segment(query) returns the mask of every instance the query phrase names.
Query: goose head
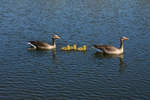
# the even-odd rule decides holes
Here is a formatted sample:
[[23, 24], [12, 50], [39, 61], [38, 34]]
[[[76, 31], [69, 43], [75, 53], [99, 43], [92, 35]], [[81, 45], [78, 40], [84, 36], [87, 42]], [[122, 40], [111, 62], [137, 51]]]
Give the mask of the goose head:
[[61, 38], [58, 36], [58, 35], [54, 34], [52, 38], [52, 39], [56, 39], [54, 40], [59, 39]]
[[122, 39], [120, 40], [124, 41], [122, 40], [128, 40], [128, 38], [124, 36], [120, 38]]

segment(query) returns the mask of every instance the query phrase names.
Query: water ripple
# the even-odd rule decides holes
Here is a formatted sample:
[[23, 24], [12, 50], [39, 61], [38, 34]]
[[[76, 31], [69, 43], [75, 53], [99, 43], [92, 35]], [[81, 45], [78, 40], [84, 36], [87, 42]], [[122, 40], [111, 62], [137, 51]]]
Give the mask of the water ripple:
[[[150, 8], [148, 4], [148, 0], [140, 1], [142, 0], [121, 0], [123, 1], [115, 0], [92, 0], [82, 1], [78, 0], [74, 1], [66, 0], [36, 0], [38, 1], [30, 0], [21, 1], [19, 0], [13, 0], [13, 2], [9, 0], [0, 0], [0, 11], [1, 9], [0, 18], [0, 41], [1, 45], [0, 54], [0, 100], [20, 100], [24, 99], [29, 100], [76, 100], [80, 99], [87, 100], [95, 100], [99, 99], [106, 100], [112, 100], [116, 99], [127, 100], [149, 100], [149, 90], [150, 86], [149, 71], [150, 71], [149, 64], [149, 18], [150, 14], [148, 12]], [[119, 47], [119, 40], [122, 35], [129, 37], [129, 41], [125, 41], [125, 48], [123, 57], [115, 56], [106, 56], [100, 53], [97, 53], [91, 46], [94, 44], [110, 44]], [[30, 40], [38, 40], [47, 42], [51, 42], [50, 36], [55, 33], [60, 35], [62, 39], [58, 40], [56, 52], [52, 51], [31, 51], [27, 50], [28, 46], [26, 43]], [[77, 44], [78, 46], [87, 45], [87, 52], [64, 52], [60, 50], [61, 46]]]

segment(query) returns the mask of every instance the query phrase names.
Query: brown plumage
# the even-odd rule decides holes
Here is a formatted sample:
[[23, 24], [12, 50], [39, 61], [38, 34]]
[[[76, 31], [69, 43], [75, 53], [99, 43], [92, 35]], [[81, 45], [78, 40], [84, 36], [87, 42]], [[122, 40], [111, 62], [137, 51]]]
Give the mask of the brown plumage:
[[123, 42], [124, 40], [128, 40], [128, 38], [124, 37], [123, 37], [119, 40], [121, 41], [120, 48], [117, 48], [113, 46], [109, 45], [94, 45], [95, 48], [102, 51], [107, 54], [122, 54], [123, 52]]
[[49, 44], [45, 42], [35, 41], [29, 41], [29, 42], [37, 47], [46, 46], [50, 45]]
[[42, 49], [47, 50], [56, 48], [55, 40], [61, 38], [57, 35], [53, 35], [52, 40], [52, 44], [51, 45], [45, 42], [37, 41], [29, 41], [28, 44], [35, 49]]
[[111, 51], [115, 51], [117, 49], [113, 46], [109, 45], [94, 45], [94, 47], [98, 49]]

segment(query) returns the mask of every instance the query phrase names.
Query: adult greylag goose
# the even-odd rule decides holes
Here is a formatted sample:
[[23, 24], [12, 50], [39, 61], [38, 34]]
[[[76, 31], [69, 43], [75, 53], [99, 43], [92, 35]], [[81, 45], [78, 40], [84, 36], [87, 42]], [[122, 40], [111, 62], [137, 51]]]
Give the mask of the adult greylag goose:
[[116, 55], [124, 53], [123, 52], [123, 48], [124, 50], [123, 44], [124, 40], [128, 40], [128, 38], [123, 36], [120, 40], [121, 44], [120, 42], [120, 48], [117, 48], [113, 46], [109, 45], [94, 45], [95, 48], [102, 51], [107, 54], [118, 54]]
[[52, 44], [51, 45], [45, 42], [37, 41], [29, 41], [28, 44], [32, 47], [34, 48], [32, 49], [39, 49], [44, 50], [48, 50], [56, 48], [56, 42], [55, 44], [56, 39], [57, 39], [61, 38], [57, 35], [53, 35], [52, 40]]

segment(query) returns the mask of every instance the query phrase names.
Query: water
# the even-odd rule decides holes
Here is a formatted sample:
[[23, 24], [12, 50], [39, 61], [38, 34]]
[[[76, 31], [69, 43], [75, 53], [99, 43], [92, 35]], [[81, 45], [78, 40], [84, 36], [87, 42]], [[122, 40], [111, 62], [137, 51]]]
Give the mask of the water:
[[[150, 49], [149, 43], [150, 25], [150, 0], [74, 0], [4, 0], [0, 0], [0, 41], [1, 45], [0, 54], [0, 100], [150, 100], [150, 80], [149, 78], [150, 74], [149, 60], [150, 54], [149, 48]], [[123, 57], [106, 56], [102, 55], [91, 48], [92, 44], [110, 44], [119, 47], [119, 38], [124, 35], [130, 39], [125, 42], [125, 52]], [[58, 34], [62, 39], [57, 40], [57, 47], [56, 51], [31, 51], [27, 50], [28, 46], [26, 41], [33, 40], [37, 40], [51, 42], [51, 37], [54, 33]], [[86, 44], [88, 48], [87, 52], [64, 52], [59, 49], [68, 44], [76, 44], [79, 46]]]

